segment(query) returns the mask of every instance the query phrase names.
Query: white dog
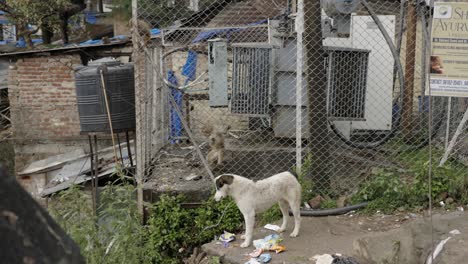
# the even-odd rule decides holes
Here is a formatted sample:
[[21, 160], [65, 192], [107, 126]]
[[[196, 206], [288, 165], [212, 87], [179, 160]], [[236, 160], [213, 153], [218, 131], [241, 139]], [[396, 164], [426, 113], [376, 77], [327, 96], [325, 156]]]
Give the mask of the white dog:
[[245, 240], [240, 246], [244, 248], [249, 246], [252, 241], [252, 236], [255, 220], [255, 214], [262, 212], [268, 209], [277, 202], [283, 215], [283, 221], [279, 232], [284, 232], [287, 226], [289, 216], [288, 213], [289, 206], [294, 216], [295, 226], [293, 232], [289, 235], [294, 238], [298, 235], [300, 227], [300, 215], [301, 187], [295, 176], [289, 172], [282, 172], [266, 179], [255, 182], [249, 179], [237, 175], [227, 174], [221, 175], [216, 178], [216, 184], [217, 190], [215, 194], [215, 200], [218, 201], [227, 196], [232, 196], [244, 217], [245, 223]]

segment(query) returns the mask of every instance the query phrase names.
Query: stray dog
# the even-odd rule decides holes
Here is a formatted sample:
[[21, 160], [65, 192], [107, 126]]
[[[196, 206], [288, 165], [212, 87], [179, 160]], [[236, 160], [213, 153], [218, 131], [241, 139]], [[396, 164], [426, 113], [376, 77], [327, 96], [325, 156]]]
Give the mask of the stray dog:
[[227, 128], [215, 130], [212, 125], [207, 125], [202, 130], [203, 134], [209, 138], [209, 142], [210, 150], [208, 153], [206, 158], [211, 169], [215, 168], [216, 166], [220, 166], [224, 160], [224, 154], [225, 148], [224, 141], [225, 135], [230, 128], [230, 126], [225, 127]]
[[238, 175], [228, 174], [219, 175], [215, 180], [217, 190], [214, 197], [217, 202], [227, 196], [232, 196], [244, 217], [245, 223], [245, 240], [241, 245], [242, 248], [248, 247], [252, 241], [252, 236], [255, 220], [255, 214], [262, 212], [268, 209], [278, 201], [283, 217], [282, 225], [279, 232], [284, 232], [287, 226], [289, 217], [288, 212], [289, 206], [294, 216], [295, 224], [294, 231], [289, 235], [294, 238], [298, 235], [300, 227], [300, 215], [301, 187], [295, 176], [290, 172], [283, 172], [256, 182]]

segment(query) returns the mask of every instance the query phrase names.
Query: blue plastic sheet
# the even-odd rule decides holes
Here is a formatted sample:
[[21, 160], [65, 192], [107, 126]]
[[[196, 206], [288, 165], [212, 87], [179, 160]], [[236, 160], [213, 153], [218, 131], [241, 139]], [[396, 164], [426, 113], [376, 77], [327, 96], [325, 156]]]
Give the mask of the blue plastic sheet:
[[[192, 44], [198, 43], [204, 41], [214, 38], [224, 33], [226, 34], [228, 39], [229, 39], [231, 33], [238, 32], [245, 30], [247, 28], [240, 28], [232, 27], [234, 28], [221, 29], [217, 29], [206, 31], [201, 32], [192, 40]], [[266, 19], [264, 20], [263, 20], [248, 24], [245, 26], [251, 26], [260, 25], [265, 23], [269, 20]]]
[[92, 24], [96, 24], [97, 22], [97, 18], [95, 12], [85, 12], [85, 19], [87, 23]]
[[197, 52], [194, 51], [189, 49], [187, 59], [185, 64], [183, 67], [182, 71], [182, 75], [187, 77], [186, 82], [195, 80], [196, 78], [196, 74], [197, 60], [198, 56]]
[[161, 33], [160, 29], [156, 28], [154, 28], [150, 30], [151, 35], [155, 36], [153, 35], [159, 35]]
[[[171, 104], [170, 111], [170, 131], [171, 143], [174, 144], [178, 142], [178, 138], [182, 136], [182, 129], [183, 131], [182, 123], [176, 111], [172, 105]], [[180, 110], [182, 108], [182, 104], [183, 92], [175, 88], [170, 87], [170, 91], [171, 89], [171, 94], [173, 97], [176, 103]], [[176, 77], [173, 71], [169, 69], [168, 74], [168, 80], [172, 85], [177, 86], [178, 86], [178, 82]]]

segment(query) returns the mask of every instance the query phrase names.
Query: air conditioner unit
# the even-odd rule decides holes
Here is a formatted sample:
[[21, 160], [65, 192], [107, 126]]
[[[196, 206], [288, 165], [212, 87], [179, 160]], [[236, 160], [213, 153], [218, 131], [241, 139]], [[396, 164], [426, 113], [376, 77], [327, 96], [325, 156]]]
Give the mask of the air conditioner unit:
[[[275, 60], [275, 49], [270, 46], [254, 44], [235, 44], [233, 48], [233, 73], [232, 92], [230, 105], [231, 113], [244, 115], [270, 117], [270, 105], [281, 106], [295, 106], [295, 73], [290, 60], [280, 58]], [[367, 70], [369, 51], [349, 48], [327, 47], [326, 62], [328, 66], [328, 109], [329, 117], [338, 120], [364, 120]], [[282, 50], [289, 54], [290, 49], [286, 48], [278, 50], [281, 56]], [[294, 115], [289, 120], [294, 119]]]

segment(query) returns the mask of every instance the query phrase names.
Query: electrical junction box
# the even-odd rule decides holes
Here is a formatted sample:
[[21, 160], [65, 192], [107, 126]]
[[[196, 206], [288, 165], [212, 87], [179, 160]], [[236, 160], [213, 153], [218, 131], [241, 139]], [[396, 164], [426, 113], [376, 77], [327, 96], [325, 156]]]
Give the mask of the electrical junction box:
[[214, 39], [208, 41], [208, 62], [209, 84], [209, 107], [228, 107], [228, 81], [227, 74], [228, 70], [227, 59], [227, 44], [226, 40], [222, 39]]

